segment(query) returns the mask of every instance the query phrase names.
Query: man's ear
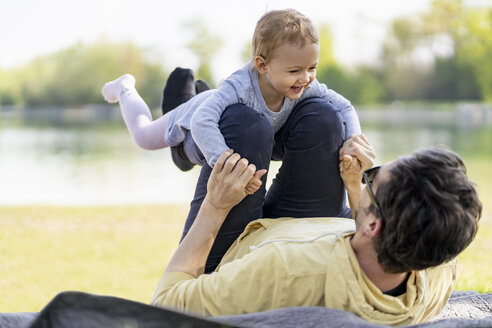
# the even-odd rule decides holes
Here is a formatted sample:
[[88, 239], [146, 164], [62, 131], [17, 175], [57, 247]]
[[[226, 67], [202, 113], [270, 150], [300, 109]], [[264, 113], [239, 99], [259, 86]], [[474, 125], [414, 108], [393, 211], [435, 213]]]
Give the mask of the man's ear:
[[265, 74], [267, 71], [267, 64], [265, 59], [261, 56], [256, 56], [254, 60], [255, 60], [255, 66], [260, 74]]
[[371, 220], [370, 218], [365, 224], [364, 229], [363, 229], [365, 234], [371, 237], [375, 237], [379, 234], [382, 229], [382, 222], [380, 218], [378, 218], [371, 216]]

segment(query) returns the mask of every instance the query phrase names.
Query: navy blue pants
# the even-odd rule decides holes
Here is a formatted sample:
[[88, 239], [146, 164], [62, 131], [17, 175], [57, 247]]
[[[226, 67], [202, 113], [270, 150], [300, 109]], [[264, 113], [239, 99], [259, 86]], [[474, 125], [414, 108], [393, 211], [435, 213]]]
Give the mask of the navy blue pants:
[[[255, 194], [249, 195], [231, 210], [220, 230], [207, 260], [205, 273], [212, 272], [235, 239], [241, 234], [248, 223], [259, 218], [298, 217], [350, 217], [350, 211], [345, 204], [345, 189], [339, 173], [339, 151], [344, 141], [345, 132], [340, 113], [334, 109], [327, 100], [320, 98], [310, 98], [303, 101], [297, 105], [282, 128], [275, 135], [272, 127], [266, 119], [254, 110], [242, 104], [231, 105], [225, 110], [220, 119], [219, 126], [228, 146], [255, 165], [258, 170], [264, 168], [268, 170], [271, 159], [283, 162], [267, 193], [266, 190], [266, 175], [262, 177], [263, 185]], [[194, 196], [186, 222], [182, 238], [187, 234], [196, 217], [207, 192], [207, 182], [212, 170], [209, 165], [204, 165], [201, 170]]]

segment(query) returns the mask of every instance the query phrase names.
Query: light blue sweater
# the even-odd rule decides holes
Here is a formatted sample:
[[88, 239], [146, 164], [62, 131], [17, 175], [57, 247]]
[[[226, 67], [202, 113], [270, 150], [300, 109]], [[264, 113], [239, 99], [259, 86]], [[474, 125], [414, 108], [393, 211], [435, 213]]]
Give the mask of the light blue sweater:
[[[315, 80], [305, 89], [300, 98], [293, 100], [285, 98], [284, 103], [279, 112], [273, 112], [269, 110], [260, 91], [258, 80], [258, 72], [251, 64], [247, 64], [223, 81], [218, 89], [205, 91], [195, 96], [185, 103], [174, 109], [171, 115], [165, 141], [172, 146], [185, 142], [185, 149], [191, 161], [197, 164], [203, 164], [205, 160], [212, 168], [222, 152], [229, 149], [219, 129], [219, 120], [224, 110], [230, 105], [240, 103], [252, 108], [264, 116], [270, 123], [276, 132], [283, 126], [295, 106], [305, 98], [314, 97], [322, 97], [327, 99], [341, 114], [345, 128], [347, 138], [351, 135], [361, 133], [360, 124], [355, 109], [347, 99]], [[192, 138], [188, 135], [190, 131]]]

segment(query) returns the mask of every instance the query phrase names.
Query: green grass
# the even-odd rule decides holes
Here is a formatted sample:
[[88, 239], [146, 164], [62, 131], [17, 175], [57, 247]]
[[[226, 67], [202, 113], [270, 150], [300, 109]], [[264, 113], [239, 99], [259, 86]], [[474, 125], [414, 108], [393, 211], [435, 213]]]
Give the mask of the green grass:
[[492, 258], [489, 251], [492, 247], [492, 217], [492, 164], [489, 158], [477, 158], [475, 159], [465, 160], [470, 178], [477, 184], [478, 189], [483, 206], [483, 213], [479, 225], [479, 229], [476, 238], [468, 248], [458, 257], [459, 262], [459, 271], [458, 280], [455, 289], [460, 290], [475, 290], [481, 292], [492, 292]]
[[130, 207], [90, 207], [80, 208], [58, 207], [0, 207], [0, 312], [38, 311], [59, 292], [67, 290], [77, 290], [100, 294], [122, 297], [146, 303], [150, 301], [154, 289], [165, 267], [178, 243], [187, 210], [186, 206], [134, 206]]
[[[61, 291], [76, 290], [105, 295], [111, 295], [148, 303], [158, 280], [178, 243], [188, 206], [157, 206], [86, 207], [0, 207], [0, 312], [38, 311]], [[469, 176], [477, 182], [484, 207], [484, 212], [476, 239], [468, 249], [459, 256], [459, 276], [456, 290], [475, 290], [481, 292], [492, 292], [492, 258], [489, 254], [492, 244], [490, 237], [492, 233], [492, 177], [490, 173], [491, 162], [487, 160], [476, 159], [467, 161]]]

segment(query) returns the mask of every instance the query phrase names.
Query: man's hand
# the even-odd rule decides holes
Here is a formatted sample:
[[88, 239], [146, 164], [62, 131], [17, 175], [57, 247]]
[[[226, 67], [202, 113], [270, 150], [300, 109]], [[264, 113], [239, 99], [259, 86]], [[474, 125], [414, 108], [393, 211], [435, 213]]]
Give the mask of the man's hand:
[[207, 186], [207, 195], [204, 200], [218, 210], [225, 211], [229, 211], [243, 199], [246, 195], [254, 193], [261, 186], [261, 182], [260, 178], [266, 173], [265, 169], [257, 171], [254, 164], [250, 164], [246, 158], [241, 158], [239, 154], [235, 153], [230, 149], [221, 154], [216, 163], [210, 176]]
[[340, 170], [342, 178], [352, 176], [359, 176], [366, 170], [370, 168], [374, 165], [375, 154], [372, 147], [365, 136], [362, 134], [351, 136], [348, 140], [346, 140], [339, 152], [340, 156]]

